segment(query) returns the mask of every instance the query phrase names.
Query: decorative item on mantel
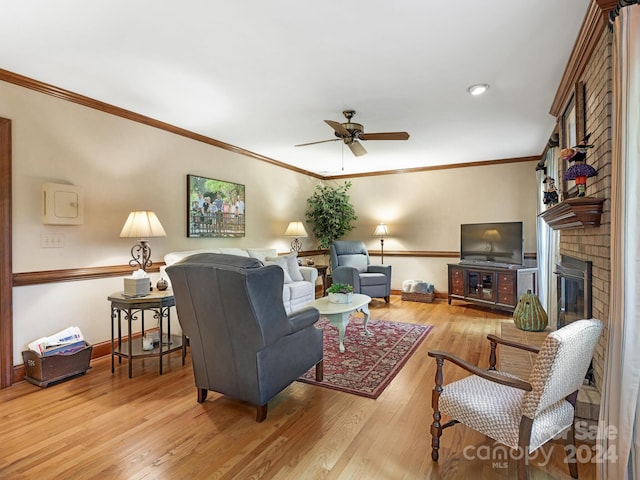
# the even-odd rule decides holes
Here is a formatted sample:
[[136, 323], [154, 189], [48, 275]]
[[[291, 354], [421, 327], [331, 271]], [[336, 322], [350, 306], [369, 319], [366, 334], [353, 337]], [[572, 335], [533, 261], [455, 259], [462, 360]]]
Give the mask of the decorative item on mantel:
[[353, 299], [353, 286], [349, 284], [333, 283], [327, 290], [328, 295], [330, 303], [334, 303], [343, 304], [350, 303]]
[[544, 188], [543, 199], [543, 203], [549, 208], [558, 203], [559, 199], [557, 189], [555, 185], [555, 179], [546, 175], [543, 181]]
[[513, 318], [515, 326], [521, 330], [536, 332], [545, 330], [548, 324], [548, 317], [537, 296], [530, 291], [532, 290], [527, 290], [527, 292], [521, 295], [520, 299], [513, 312]]
[[578, 190], [578, 197], [584, 197], [586, 190], [586, 178], [597, 175], [597, 170], [585, 163], [586, 157], [586, 153], [589, 148], [593, 148], [593, 145], [588, 144], [589, 139], [591, 134], [587, 134], [580, 144], [572, 148], [566, 148], [560, 151], [561, 159], [576, 163], [568, 168], [564, 175], [564, 180], [574, 180]]

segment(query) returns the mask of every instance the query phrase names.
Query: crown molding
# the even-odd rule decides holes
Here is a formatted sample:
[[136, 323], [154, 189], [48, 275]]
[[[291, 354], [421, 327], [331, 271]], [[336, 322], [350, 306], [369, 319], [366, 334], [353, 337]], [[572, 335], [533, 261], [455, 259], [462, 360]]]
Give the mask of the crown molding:
[[319, 175], [278, 161], [273, 159], [227, 143], [172, 125], [150, 117], [140, 114], [79, 94], [2, 69], [0, 69], [0, 80], [64, 100], [143, 124], [229, 151], [243, 155], [293, 171], [317, 178], [322, 179], [323, 177]]
[[589, 8], [582, 25], [551, 107], [550, 114], [558, 119], [574, 91], [575, 85], [584, 71], [600, 37], [608, 25], [608, 14], [617, 6], [618, 0], [593, 0]]
[[97, 110], [129, 120], [140, 123], [239, 154], [324, 181], [342, 179], [429, 171], [478, 166], [485, 166], [532, 161], [538, 161], [540, 156], [523, 157], [445, 165], [389, 170], [376, 172], [330, 176], [325, 176], [287, 164], [273, 159], [179, 127], [76, 93], [2, 69], [0, 69], [0, 80], [12, 84]]

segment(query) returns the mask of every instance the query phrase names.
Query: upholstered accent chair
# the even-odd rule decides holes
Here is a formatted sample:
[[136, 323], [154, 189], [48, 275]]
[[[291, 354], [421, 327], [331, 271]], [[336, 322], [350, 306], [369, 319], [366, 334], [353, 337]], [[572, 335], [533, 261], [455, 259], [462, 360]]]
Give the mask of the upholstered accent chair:
[[259, 259], [222, 254], [203, 253], [187, 257], [166, 269], [172, 283], [179, 322], [189, 342], [198, 402], [204, 403], [209, 389], [257, 406], [256, 420], [260, 422], [267, 417], [268, 401], [312, 367], [316, 367], [316, 379], [323, 380], [323, 332], [314, 326], [319, 317], [318, 309], [307, 307], [287, 315], [283, 303], [283, 269], [276, 265], [264, 266]]
[[391, 290], [391, 265], [371, 265], [367, 248], [362, 241], [340, 241], [336, 240], [330, 246], [330, 258], [332, 279], [333, 283], [346, 283], [352, 285], [355, 293], [360, 293], [372, 297], [383, 298], [388, 304]]
[[[564, 434], [570, 473], [573, 478], [578, 478], [577, 466], [570, 454], [575, 453], [574, 432], [575, 402], [603, 328], [600, 320], [590, 319], [576, 321], [548, 335], [540, 348], [505, 340], [493, 335], [488, 336], [491, 348], [488, 372], [447, 353], [435, 351], [428, 352], [436, 361], [435, 387], [432, 392], [433, 422], [431, 427], [432, 441], [432, 461], [438, 461], [442, 430], [457, 423], [462, 423], [500, 443], [518, 451], [518, 479], [529, 479], [528, 455], [557, 435]], [[496, 370], [496, 348], [498, 344], [537, 353], [536, 361], [527, 382], [507, 373]], [[445, 360], [469, 371], [472, 375], [443, 386], [443, 367]], [[443, 425], [441, 421], [443, 414], [453, 419]]]

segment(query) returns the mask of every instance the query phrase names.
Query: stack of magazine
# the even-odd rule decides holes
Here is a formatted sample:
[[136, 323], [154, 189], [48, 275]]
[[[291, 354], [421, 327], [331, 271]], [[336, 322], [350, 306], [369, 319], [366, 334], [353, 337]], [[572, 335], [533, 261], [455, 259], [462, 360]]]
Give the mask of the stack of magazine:
[[82, 333], [78, 327], [74, 326], [65, 329], [51, 336], [40, 338], [28, 344], [29, 349], [34, 351], [41, 356], [48, 356], [60, 354], [71, 354], [83, 349], [86, 345]]

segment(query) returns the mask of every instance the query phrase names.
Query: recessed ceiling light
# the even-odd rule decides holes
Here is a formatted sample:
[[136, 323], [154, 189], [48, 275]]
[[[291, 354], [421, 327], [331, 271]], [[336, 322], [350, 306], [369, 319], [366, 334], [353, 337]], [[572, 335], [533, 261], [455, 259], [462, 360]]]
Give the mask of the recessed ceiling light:
[[489, 84], [476, 84], [467, 88], [467, 90], [470, 94], [475, 96], [483, 94], [489, 88]]

